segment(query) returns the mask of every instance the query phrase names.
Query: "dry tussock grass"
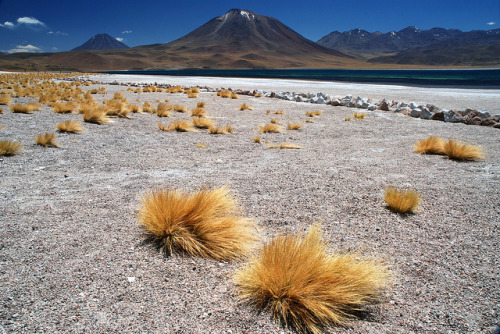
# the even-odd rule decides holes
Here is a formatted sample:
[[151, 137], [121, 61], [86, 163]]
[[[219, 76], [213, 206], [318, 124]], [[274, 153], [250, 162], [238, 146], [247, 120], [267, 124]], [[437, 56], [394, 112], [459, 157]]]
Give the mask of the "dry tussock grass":
[[157, 104], [156, 113], [158, 117], [170, 117], [171, 115], [170, 110], [174, 109], [173, 108], [172, 106], [167, 103], [163, 103], [165, 102]]
[[276, 119], [274, 118], [270, 120], [270, 123], [276, 124], [280, 124], [281, 123], [279, 119]]
[[151, 102], [147, 101], [145, 103], [144, 101], [142, 108], [144, 112], [149, 113], [155, 113], [156, 111], [155, 107], [153, 106]]
[[185, 106], [179, 105], [175, 105], [173, 108], [174, 111], [179, 112], [186, 113], [188, 112], [188, 108]]
[[[113, 116], [123, 118], [129, 118], [128, 114], [130, 113], [130, 110], [128, 106], [128, 102], [125, 100], [118, 98], [112, 100], [104, 101], [105, 107], [106, 115], [111, 116]], [[115, 96], [118, 94], [122, 94], [120, 93], [116, 93]]]
[[351, 118], [349, 117], [347, 117], [343, 120], [347, 121], [351, 121]]
[[202, 107], [198, 107], [191, 110], [191, 117], [205, 117], [206, 112], [204, 108]]
[[283, 111], [285, 110], [278, 110], [274, 112], [272, 113], [274, 114], [279, 115], [283, 115], [287, 114]]
[[130, 105], [129, 110], [130, 108], [130, 112], [135, 113], [142, 113], [143, 111], [141, 106], [137, 105]]
[[444, 147], [445, 141], [443, 138], [436, 136], [431, 136], [427, 138], [422, 140], [418, 140], [416, 144], [414, 145], [413, 150], [415, 152], [422, 154], [445, 154], [444, 151]]
[[106, 116], [106, 112], [104, 108], [102, 107], [94, 107], [89, 109], [88, 109], [83, 112], [83, 117], [84, 121], [89, 123], [98, 124], [100, 125], [103, 124], [110, 122], [110, 119]]
[[240, 112], [241, 111], [246, 110], [253, 110], [254, 108], [245, 103], [243, 104], [239, 107]]
[[219, 91], [217, 92], [217, 96], [219, 96], [223, 98], [230, 98], [233, 93], [232, 91], [228, 90], [222, 90], [224, 91]]
[[0, 140], [0, 156], [12, 156], [18, 154], [22, 147], [21, 143], [9, 140]]
[[12, 100], [11, 95], [0, 95], [0, 105], [8, 105], [10, 104]]
[[202, 118], [196, 117], [192, 119], [192, 122], [193, 124], [196, 128], [207, 129], [211, 128], [215, 126], [215, 122], [212, 120], [206, 118]]
[[449, 159], [463, 161], [475, 161], [482, 160], [485, 158], [482, 147], [468, 144], [460, 142], [456, 140], [450, 140], [445, 142], [443, 148], [444, 154], [446, 154]]
[[36, 111], [40, 110], [41, 105], [37, 103], [29, 103], [25, 105], [21, 104], [16, 104], [11, 106], [10, 108], [13, 113], [21, 113], [30, 114], [34, 111]]
[[291, 143], [285, 142], [279, 145], [269, 144], [268, 147], [270, 148], [287, 149], [302, 149], [303, 147], [299, 145]]
[[226, 186], [212, 189], [206, 188], [195, 192], [189, 193], [176, 189], [153, 189], [141, 197], [141, 205], [138, 211], [138, 219], [145, 232], [147, 242], [151, 243], [164, 254], [169, 255], [176, 251], [184, 252], [192, 256], [198, 256], [220, 260], [228, 260], [237, 258], [247, 253], [255, 239], [252, 232], [254, 225], [253, 221], [240, 216], [236, 201]]
[[277, 124], [269, 123], [263, 126], [259, 126], [259, 132], [262, 133], [279, 133], [283, 132], [283, 128], [279, 125]]
[[51, 147], [58, 148], [59, 146], [55, 141], [55, 133], [44, 133], [46, 134], [42, 134], [38, 135], [35, 139], [35, 142], [39, 145], [46, 147]]
[[233, 92], [232, 92], [230, 96], [231, 99], [239, 99], [239, 95]]
[[366, 117], [366, 113], [360, 113], [354, 112], [354, 114], [353, 115], [355, 120], [362, 120]]
[[197, 108], [204, 108], [206, 104], [206, 102], [197, 102]]
[[53, 110], [55, 113], [64, 114], [71, 113], [78, 108], [78, 104], [73, 102], [68, 102], [64, 103], [54, 103], [52, 106]]
[[182, 121], [175, 119], [177, 120], [174, 120], [167, 126], [165, 131], [167, 131], [174, 132], [172, 131], [181, 132], [197, 132], [196, 128], [193, 127], [193, 124], [188, 121]]
[[81, 122], [69, 120], [64, 122], [59, 123], [56, 125], [57, 129], [59, 132], [72, 133], [80, 133], [84, 131]]
[[412, 190], [403, 191], [390, 186], [386, 188], [384, 196], [384, 200], [392, 211], [402, 213], [413, 213], [420, 202], [420, 195], [416, 191]]
[[318, 117], [324, 112], [322, 111], [312, 111], [310, 112], [306, 112], [306, 116], [309, 117]]
[[312, 119], [306, 119], [305, 122], [308, 123], [314, 123], [316, 122]]
[[287, 129], [290, 130], [298, 130], [302, 128], [303, 126], [303, 124], [301, 123], [289, 123], [288, 121], [287, 125]]
[[253, 137], [252, 139], [254, 143], [260, 143], [258, 144], [262, 143], [261, 137], [257, 136]]
[[191, 92], [188, 94], [188, 98], [197, 98], [198, 96], [198, 94], [193, 92]]
[[208, 146], [206, 143], [202, 142], [203, 143], [198, 143], [197, 142], [196, 147], [201, 148], [207, 148]]
[[209, 134], [227, 134], [225, 127], [224, 127], [213, 126], [209, 128]]
[[322, 239], [319, 224], [310, 228], [305, 235], [301, 233], [296, 236], [290, 235], [277, 235], [265, 244], [261, 252], [235, 274], [235, 282], [239, 290], [239, 298], [259, 310], [269, 310], [274, 319], [284, 325], [305, 333], [321, 333], [325, 327], [332, 325], [347, 325], [349, 321], [368, 304], [376, 301], [388, 282], [389, 274], [387, 267], [372, 259], [359, 257], [359, 254], [349, 252], [328, 254], [327, 246]]

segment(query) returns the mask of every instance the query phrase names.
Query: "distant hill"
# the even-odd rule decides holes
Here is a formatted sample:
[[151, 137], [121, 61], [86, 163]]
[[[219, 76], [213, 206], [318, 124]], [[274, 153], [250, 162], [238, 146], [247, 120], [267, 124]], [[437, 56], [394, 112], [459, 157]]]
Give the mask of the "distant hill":
[[318, 44], [350, 54], [362, 56], [371, 63], [392, 64], [440, 65], [444, 66], [455, 65], [459, 66], [464, 65], [471, 66], [486, 65], [500, 65], [500, 55], [498, 51], [500, 44], [500, 29], [485, 31], [477, 31], [465, 32], [455, 29], [434, 28], [427, 30], [421, 30], [415, 27], [408, 27], [398, 32], [392, 31], [388, 33], [375, 32], [371, 33], [364, 30], [356, 29], [341, 33], [337, 31], [330, 33], [319, 40]]
[[111, 36], [107, 34], [103, 33], [104, 34], [98, 34], [93, 37], [83, 44], [73, 49], [73, 51], [78, 50], [97, 50], [118, 49], [128, 49], [129, 47], [125, 44], [117, 40]]

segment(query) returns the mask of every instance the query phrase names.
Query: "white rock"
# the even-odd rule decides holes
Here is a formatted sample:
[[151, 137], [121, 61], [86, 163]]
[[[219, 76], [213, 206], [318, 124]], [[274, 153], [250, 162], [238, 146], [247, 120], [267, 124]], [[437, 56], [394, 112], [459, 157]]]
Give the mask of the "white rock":
[[323, 97], [318, 97], [316, 102], [314, 103], [319, 104], [325, 104], [325, 101]]
[[412, 110], [411, 108], [410, 116], [412, 117], [419, 118], [421, 115], [422, 110], [419, 108], [413, 108]]
[[136, 278], [134, 277], [127, 277], [128, 282], [132, 283], [135, 282]]
[[457, 112], [448, 110], [442, 110], [442, 111], [444, 114], [444, 121], [447, 122], [453, 123], [457, 123], [462, 121], [462, 118]]
[[378, 108], [378, 106], [374, 104], [369, 104], [367, 108], [368, 110], [373, 111], [377, 110]]
[[479, 117], [482, 119], [488, 118], [492, 116], [491, 115], [488, 111], [484, 110], [478, 110], [477, 112]]
[[421, 119], [431, 119], [431, 118], [433, 114], [428, 108], [423, 108], [421, 113], [420, 116]]

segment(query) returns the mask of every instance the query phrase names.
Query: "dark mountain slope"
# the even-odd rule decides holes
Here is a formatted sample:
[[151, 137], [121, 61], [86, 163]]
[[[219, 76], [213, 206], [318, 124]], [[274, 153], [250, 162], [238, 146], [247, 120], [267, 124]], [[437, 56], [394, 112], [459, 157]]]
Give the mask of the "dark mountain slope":
[[81, 50], [97, 50], [118, 49], [128, 49], [129, 47], [123, 43], [117, 40], [111, 36], [107, 34], [97, 34], [83, 44], [73, 49], [72, 51]]

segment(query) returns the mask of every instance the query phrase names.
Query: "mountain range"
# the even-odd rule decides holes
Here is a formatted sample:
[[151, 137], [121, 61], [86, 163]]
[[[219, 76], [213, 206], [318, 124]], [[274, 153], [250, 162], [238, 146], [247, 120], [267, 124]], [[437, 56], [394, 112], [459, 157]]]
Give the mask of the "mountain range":
[[92, 50], [115, 49], [128, 49], [129, 47], [125, 44], [119, 41], [108, 34], [102, 33], [103, 34], [98, 34], [93, 37], [83, 44], [71, 50], [79, 50]]
[[22, 53], [6, 55], [0, 55], [0, 70], [70, 70], [93, 71], [120, 70], [154, 70], [188, 68], [353, 68], [410, 67], [414, 64], [421, 65], [436, 65], [499, 66], [498, 49], [500, 45], [498, 30], [464, 33], [458, 30], [437, 28], [426, 31], [413, 27], [385, 34], [379, 32], [371, 33], [358, 29], [343, 33], [334, 32], [322, 38], [316, 43], [305, 38], [276, 19], [254, 13], [248, 10], [232, 9], [225, 14], [214, 18], [188, 34], [172, 42], [127, 48], [109, 35], [101, 34], [95, 36], [81, 46], [71, 51], [55, 53]]

